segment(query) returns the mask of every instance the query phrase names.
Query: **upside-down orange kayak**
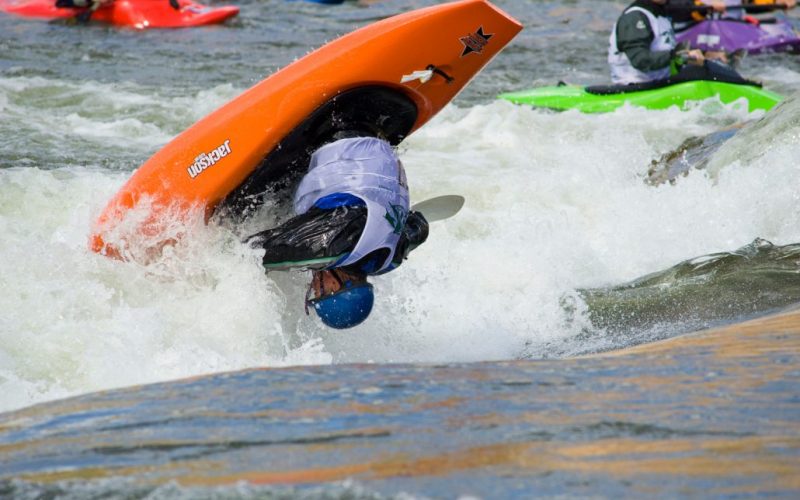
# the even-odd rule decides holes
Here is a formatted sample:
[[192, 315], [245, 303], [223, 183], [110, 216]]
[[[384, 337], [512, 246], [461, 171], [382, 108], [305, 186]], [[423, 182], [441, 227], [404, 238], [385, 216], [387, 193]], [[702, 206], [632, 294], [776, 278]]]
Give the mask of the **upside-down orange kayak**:
[[[121, 26], [129, 26], [137, 29], [154, 28], [175, 28], [200, 26], [220, 23], [238, 14], [239, 8], [235, 6], [225, 6], [213, 7], [199, 4], [189, 0], [178, 0], [179, 9], [172, 8], [168, 0], [116, 0], [101, 7], [91, 14], [91, 20]], [[0, 11], [20, 16], [47, 19], [54, 19], [74, 17], [87, 9], [61, 8], [55, 6], [55, 0], [0, 0]]]
[[307, 167], [310, 154], [341, 130], [354, 130], [383, 137], [395, 145], [432, 118], [523, 28], [519, 23], [485, 0], [464, 0], [412, 11], [374, 23], [331, 42], [278, 71], [185, 130], [143, 164], [113, 198], [97, 220], [90, 243], [93, 251], [119, 258], [136, 258], [129, 250], [132, 245], [158, 247], [172, 238], [172, 229], [197, 217], [209, 218], [217, 209], [241, 215], [254, 201], [270, 196], [270, 188], [297, 180]]

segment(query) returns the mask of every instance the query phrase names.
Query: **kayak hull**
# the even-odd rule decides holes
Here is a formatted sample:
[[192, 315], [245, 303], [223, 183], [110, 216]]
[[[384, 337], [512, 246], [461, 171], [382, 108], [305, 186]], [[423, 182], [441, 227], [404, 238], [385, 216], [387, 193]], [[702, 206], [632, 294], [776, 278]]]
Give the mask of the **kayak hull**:
[[767, 52], [800, 52], [800, 36], [793, 26], [791, 22], [784, 18], [776, 18], [771, 22], [764, 22], [757, 24], [736, 20], [705, 20], [675, 34], [678, 42], [687, 42], [693, 47], [703, 50], [734, 52], [738, 50], [744, 50], [750, 54], [755, 54]]
[[133, 247], [159, 248], [170, 228], [190, 226], [199, 212], [208, 220], [222, 202], [239, 191], [244, 199], [263, 192], [280, 180], [289, 179], [305, 171], [310, 150], [332, 136], [344, 116], [363, 120], [358, 125], [392, 131], [390, 143], [396, 144], [433, 117], [523, 28], [518, 22], [485, 0], [463, 0], [408, 12], [373, 23], [329, 43], [276, 72], [185, 130], [143, 164], [107, 205], [95, 225], [90, 245], [93, 250], [113, 257], [140, 260], [126, 251]]
[[[179, 0], [180, 9], [173, 9], [167, 0], [116, 0], [112, 3], [98, 8], [91, 16], [92, 21], [107, 23], [113, 25], [131, 27], [136, 29], [159, 28], [174, 28], [191, 27], [218, 24], [223, 22], [239, 13], [239, 8], [234, 6], [209, 7], [189, 0]], [[0, 10], [9, 14], [25, 17], [51, 20], [75, 17], [86, 9], [59, 8], [55, 6], [55, 0], [0, 0]]]
[[755, 86], [709, 81], [689, 81], [675, 84], [655, 89], [615, 94], [594, 94], [586, 91], [586, 87], [571, 85], [551, 86], [501, 94], [499, 98], [510, 101], [514, 103], [558, 110], [574, 109], [587, 113], [600, 113], [613, 111], [627, 104], [652, 109], [665, 109], [675, 106], [685, 110], [694, 102], [717, 97], [724, 105], [743, 99], [747, 101], [748, 111], [769, 110], [782, 100], [782, 96]]

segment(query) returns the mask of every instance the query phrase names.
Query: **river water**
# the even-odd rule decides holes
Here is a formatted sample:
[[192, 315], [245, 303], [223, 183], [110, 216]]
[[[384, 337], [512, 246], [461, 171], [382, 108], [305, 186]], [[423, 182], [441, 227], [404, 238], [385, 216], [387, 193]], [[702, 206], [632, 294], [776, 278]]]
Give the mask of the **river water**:
[[[303, 312], [306, 275], [264, 274], [258, 256], [217, 225], [196, 228], [184, 251], [146, 267], [108, 260], [86, 250], [90, 223], [135, 169], [176, 134], [272, 72], [342, 34], [385, 17], [438, 2], [417, 0], [350, 2], [335, 6], [277, 0], [244, 0], [239, 18], [219, 27], [141, 32], [98, 25], [79, 27], [0, 16], [0, 285], [0, 412], [70, 396], [155, 382], [168, 385], [123, 396], [142, 412], [163, 405], [178, 409], [192, 400], [173, 379], [253, 368], [292, 368], [209, 379], [191, 390], [224, 393], [275, 383], [291, 394], [294, 374], [302, 375], [297, 392], [337, 385], [332, 394], [354, 390], [361, 378], [417, 380], [423, 386], [418, 397], [464, 398], [478, 404], [487, 389], [467, 390], [457, 381], [477, 370], [524, 388], [538, 378], [557, 387], [557, 371], [569, 370], [569, 386], [593, 379], [576, 361], [539, 361], [623, 348], [763, 315], [797, 303], [800, 184], [796, 183], [800, 146], [800, 60], [795, 55], [775, 54], [745, 58], [740, 71], [789, 98], [774, 111], [748, 113], [743, 106], [705, 102], [688, 111], [626, 108], [600, 116], [534, 110], [495, 100], [496, 93], [558, 82], [599, 83], [608, 81], [605, 55], [608, 33], [623, 2], [498, 0], [496, 4], [521, 21], [526, 28], [443, 112], [400, 145], [414, 202], [442, 194], [462, 194], [466, 207], [453, 219], [432, 225], [430, 237], [398, 271], [375, 279], [376, 305], [369, 322], [347, 332], [331, 332]], [[703, 167], [662, 185], [647, 181], [651, 164], [689, 139], [743, 124], [742, 129], [704, 159]], [[379, 488], [380, 494], [489, 495], [500, 470], [473, 489], [457, 490], [451, 474], [445, 482], [423, 490], [390, 481]], [[357, 482], [302, 493], [367, 496], [379, 494]], [[441, 386], [423, 385], [430, 364], [452, 366]], [[215, 426], [236, 425], [221, 416], [247, 402], [244, 396], [215, 408]], [[16, 473], [71, 468], [69, 460], [15, 468]], [[636, 492], [605, 480], [593, 485], [602, 496]], [[93, 407], [96, 399], [36, 412], [41, 416]], [[291, 396], [274, 396], [285, 415], [301, 413]], [[540, 494], [556, 494], [576, 478], [561, 475]], [[344, 418], [323, 420], [324, 434], [346, 430]], [[121, 451], [119, 465], [136, 468], [148, 463]], [[192, 426], [166, 427], [156, 433], [206, 432]], [[110, 490], [136, 492], [139, 483], [120, 480]], [[631, 375], [618, 367], [603, 375], [619, 382]], [[724, 432], [752, 436], [756, 429], [745, 424]], [[156, 445], [145, 450], [156, 463], [167, 463]], [[412, 415], [390, 423], [416, 429]], [[797, 427], [797, 401], [784, 419]], [[382, 433], [350, 458], [368, 454]], [[549, 431], [567, 442], [583, 435]], [[506, 417], [518, 419], [518, 406], [511, 405]], [[371, 399], [355, 414], [367, 418]], [[300, 450], [318, 445], [298, 437]], [[639, 432], [623, 425], [614, 436]], [[243, 470], [228, 460], [223, 470]], [[79, 485], [63, 487], [80, 497]], [[797, 446], [781, 452], [797, 458]], [[237, 441], [224, 430], [224, 444]], [[384, 445], [383, 453], [404, 453]], [[81, 423], [97, 430], [91, 417]], [[798, 376], [790, 370], [776, 379]]]

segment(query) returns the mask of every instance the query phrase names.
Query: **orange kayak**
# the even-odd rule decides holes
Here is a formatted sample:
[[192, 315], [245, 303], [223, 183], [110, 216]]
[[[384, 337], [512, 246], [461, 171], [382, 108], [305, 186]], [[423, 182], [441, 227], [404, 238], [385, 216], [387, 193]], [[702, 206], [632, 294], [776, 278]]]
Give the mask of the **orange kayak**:
[[[153, 28], [173, 28], [190, 27], [221, 23], [227, 19], [237, 15], [240, 9], [235, 6], [210, 7], [188, 0], [178, 0], [181, 9], [174, 9], [167, 0], [116, 0], [111, 3], [100, 7], [91, 15], [91, 20], [119, 26], [126, 26], [138, 29]], [[55, 7], [55, 0], [0, 0], [0, 11], [20, 16], [47, 19], [54, 19], [74, 17], [86, 9]]]
[[523, 28], [519, 23], [486, 0], [463, 0], [408, 12], [369, 25], [331, 42], [278, 71], [186, 129], [143, 164], [113, 198], [97, 220], [89, 243], [93, 251], [117, 258], [138, 258], [182, 236], [181, 229], [199, 218], [205, 222], [218, 209], [237, 217], [274, 194], [276, 186], [289, 187], [306, 170], [310, 154], [340, 130], [352, 130], [383, 137], [395, 145], [432, 118]]

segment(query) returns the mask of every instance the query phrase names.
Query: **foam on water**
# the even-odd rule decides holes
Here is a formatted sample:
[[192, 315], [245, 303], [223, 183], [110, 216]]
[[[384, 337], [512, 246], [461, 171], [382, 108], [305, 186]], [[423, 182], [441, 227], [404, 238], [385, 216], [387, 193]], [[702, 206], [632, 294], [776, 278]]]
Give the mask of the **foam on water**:
[[[732, 159], [716, 166], [712, 175], [696, 171], [673, 186], [652, 187], [644, 182], [650, 161], [686, 140], [759, 115], [709, 102], [683, 113], [675, 109], [658, 112], [627, 108], [605, 115], [548, 112], [496, 102], [465, 108], [449, 107], [401, 146], [414, 202], [453, 192], [467, 197], [465, 208], [453, 219], [432, 225], [430, 237], [398, 271], [374, 279], [377, 299], [373, 315], [365, 324], [345, 332], [328, 331], [302, 310], [307, 278], [303, 273], [262, 273], [258, 252], [245, 248], [229, 230], [215, 226], [190, 227], [191, 237], [150, 267], [106, 259], [87, 251], [87, 238], [93, 221], [130, 172], [103, 168], [105, 158], [125, 149], [130, 162], [120, 169], [131, 170], [187, 124], [237, 92], [223, 87], [186, 98], [162, 97], [148, 89], [91, 83], [77, 86], [39, 78], [0, 78], [0, 114], [5, 134], [21, 122], [41, 141], [23, 152], [46, 150], [33, 166], [0, 169], [0, 285], [0, 411], [82, 392], [255, 366], [358, 362], [442, 362], [510, 359], [557, 341], [580, 343], [581, 324], [568, 321], [560, 301], [580, 288], [617, 284], [698, 255], [737, 248], [760, 236], [778, 244], [800, 241], [797, 174], [800, 143], [795, 126], [772, 127], [774, 140], [766, 145], [747, 129], [726, 150]], [[65, 162], [52, 153], [62, 126], [94, 147], [81, 163]], [[15, 103], [31, 87], [56, 89], [46, 106]], [[797, 123], [798, 101], [793, 100], [761, 123]], [[150, 112], [140, 109], [146, 97]]]
[[[101, 165], [130, 170], [137, 167], [143, 155], [149, 155], [160, 145], [240, 92], [228, 84], [186, 96], [161, 95], [159, 89], [128, 83], [105, 84], [94, 82], [76, 83], [39, 77], [0, 78], [0, 133], [5, 138], [0, 145], [0, 153], [14, 159], [15, 163], [5, 164], [0, 161], [0, 168], [23, 165], [44, 168], [66, 165]], [[51, 165], [52, 157], [60, 158], [64, 162], [59, 165]]]

